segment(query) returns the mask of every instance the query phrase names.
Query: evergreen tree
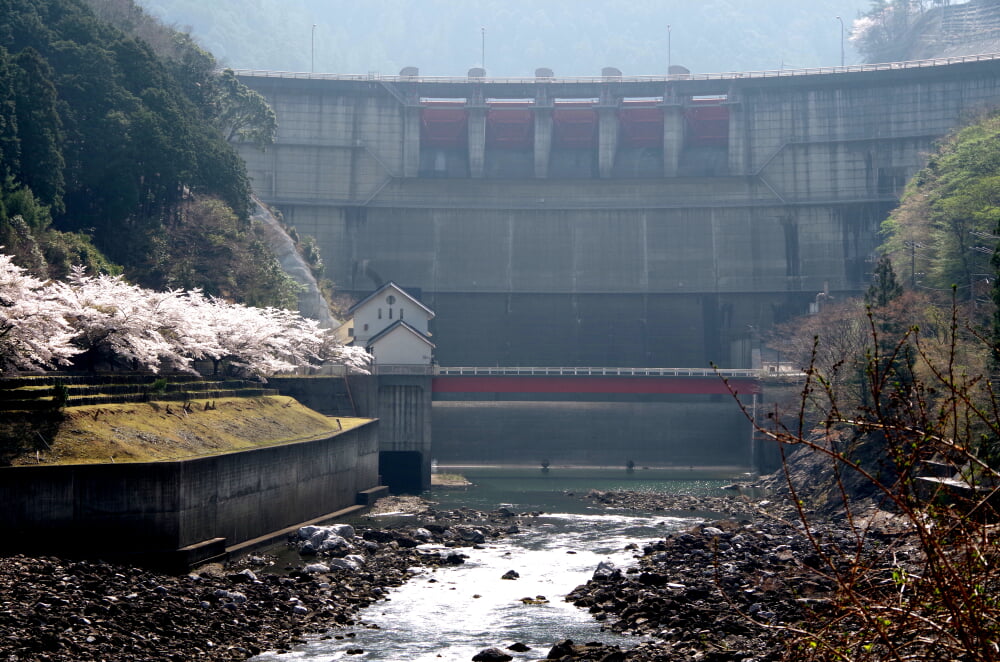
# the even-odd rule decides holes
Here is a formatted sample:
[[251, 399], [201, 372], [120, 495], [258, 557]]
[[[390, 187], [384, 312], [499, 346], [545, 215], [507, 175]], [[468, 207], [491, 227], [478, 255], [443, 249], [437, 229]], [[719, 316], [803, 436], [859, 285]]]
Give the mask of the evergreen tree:
[[15, 100], [13, 85], [13, 71], [8, 52], [0, 45], [0, 184], [7, 178], [12, 176], [20, 169], [20, 145], [17, 134], [17, 122]]
[[882, 255], [877, 262], [874, 273], [872, 275], [872, 280], [864, 296], [865, 303], [872, 308], [881, 308], [897, 298], [903, 293], [903, 289], [897, 278], [890, 259], [887, 255]]
[[14, 98], [21, 152], [19, 180], [30, 188], [42, 203], [50, 206], [55, 213], [64, 212], [63, 195], [65, 186], [64, 177], [65, 164], [62, 152], [62, 125], [57, 106], [58, 100], [51, 67], [35, 49], [29, 47], [20, 52], [14, 60], [13, 77]]

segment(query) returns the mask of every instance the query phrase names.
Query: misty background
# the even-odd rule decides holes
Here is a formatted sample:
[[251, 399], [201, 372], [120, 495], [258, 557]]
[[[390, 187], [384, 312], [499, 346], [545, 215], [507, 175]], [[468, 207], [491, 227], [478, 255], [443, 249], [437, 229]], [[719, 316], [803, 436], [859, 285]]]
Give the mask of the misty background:
[[481, 65], [485, 27], [485, 65], [489, 76], [531, 76], [538, 67], [551, 67], [557, 76], [598, 76], [602, 67], [615, 66], [628, 75], [655, 75], [667, 72], [669, 24], [670, 63], [686, 66], [693, 72], [724, 72], [840, 65], [842, 17], [846, 64], [862, 62], [848, 39], [852, 21], [871, 6], [866, 0], [609, 0], [461, 0], [210, 0], [139, 0], [145, 9], [169, 25], [189, 32], [226, 67], [308, 72], [316, 72], [395, 75], [403, 66], [417, 66], [424, 76], [464, 76], [469, 68]]

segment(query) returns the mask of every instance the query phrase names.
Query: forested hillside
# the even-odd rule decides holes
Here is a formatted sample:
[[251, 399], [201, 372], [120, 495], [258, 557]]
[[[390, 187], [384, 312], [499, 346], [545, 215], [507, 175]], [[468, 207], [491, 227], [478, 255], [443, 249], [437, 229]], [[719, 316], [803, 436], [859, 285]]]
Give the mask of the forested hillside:
[[230, 75], [218, 75], [214, 58], [183, 35], [152, 26], [130, 0], [95, 2], [124, 29], [159, 37], [156, 53], [148, 42], [99, 19], [83, 0], [0, 0], [0, 246], [39, 277], [65, 277], [72, 264], [83, 264], [92, 269], [123, 273], [132, 281], [153, 288], [199, 288], [249, 304], [293, 304], [295, 285], [285, 276], [249, 221], [249, 184], [243, 163], [225, 138], [266, 142], [274, 132], [274, 114]]
[[909, 182], [899, 206], [884, 225], [887, 241], [884, 249], [893, 259], [897, 272], [910, 287], [921, 291], [950, 293], [954, 286], [960, 299], [988, 303], [992, 283], [996, 282], [996, 266], [993, 262], [1000, 224], [1000, 115], [994, 112], [977, 120], [946, 138], [930, 158], [926, 167]]
[[[229, 67], [309, 71], [314, 50], [317, 72], [397, 74], [402, 66], [418, 66], [425, 75], [462, 75], [480, 63], [485, 28], [485, 66], [492, 76], [530, 76], [537, 67], [549, 67], [562, 76], [597, 75], [603, 66], [614, 66], [629, 74], [654, 74], [666, 72], [669, 40], [671, 61], [701, 72], [737, 71], [835, 65], [840, 63], [841, 16], [846, 27], [870, 4], [867, 0], [699, 0], [548, 0], [539, 3], [528, 0], [367, 0], [363, 2], [330, 2], [326, 0], [212, 0], [141, 0], [143, 6], [166, 22], [190, 28], [192, 35]], [[855, 63], [859, 58], [847, 43], [846, 61]]]

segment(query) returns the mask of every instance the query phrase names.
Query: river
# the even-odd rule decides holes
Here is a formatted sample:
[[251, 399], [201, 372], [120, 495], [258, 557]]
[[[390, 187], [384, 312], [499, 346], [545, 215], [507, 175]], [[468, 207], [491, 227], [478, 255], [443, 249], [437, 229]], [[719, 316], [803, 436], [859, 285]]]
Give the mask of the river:
[[[464, 506], [487, 511], [504, 505], [517, 512], [542, 512], [538, 517], [526, 518], [521, 533], [484, 545], [483, 549], [462, 549], [469, 557], [462, 566], [422, 570], [408, 583], [390, 592], [388, 598], [361, 612], [359, 621], [379, 628], [354, 627], [331, 633], [350, 636], [314, 640], [285, 654], [267, 653], [254, 658], [258, 662], [301, 661], [324, 662], [343, 659], [392, 662], [469, 661], [480, 650], [490, 647], [504, 648], [519, 641], [533, 650], [512, 654], [516, 660], [543, 659], [554, 642], [566, 638], [579, 642], [595, 641], [633, 645], [639, 640], [616, 637], [586, 612], [564, 601], [564, 596], [589, 578], [599, 563], [607, 559], [620, 567], [628, 566], [639, 551], [625, 549], [628, 544], [655, 540], [702, 519], [707, 513], [634, 513], [598, 511], [575, 495], [591, 489], [627, 489], [692, 494], [713, 492], [734, 477], [697, 471], [554, 469], [546, 473], [536, 469], [465, 468], [460, 471], [476, 485], [464, 491], [440, 490], [425, 495], [444, 509]], [[511, 569], [520, 575], [515, 581], [500, 578]], [[522, 597], [537, 600], [540, 604], [524, 603]]]

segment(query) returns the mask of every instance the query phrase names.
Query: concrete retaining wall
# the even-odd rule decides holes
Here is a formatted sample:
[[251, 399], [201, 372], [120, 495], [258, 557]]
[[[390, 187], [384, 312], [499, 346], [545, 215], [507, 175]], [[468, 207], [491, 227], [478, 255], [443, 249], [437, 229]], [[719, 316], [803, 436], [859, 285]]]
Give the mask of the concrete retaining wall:
[[83, 554], [88, 556], [148, 558], [166, 562], [176, 550], [220, 537], [227, 547], [354, 505], [358, 493], [378, 485], [377, 423], [373, 421], [330, 438], [181, 461], [147, 463], [9, 467], [0, 469], [0, 530], [4, 531], [2, 546], [6, 551]]

